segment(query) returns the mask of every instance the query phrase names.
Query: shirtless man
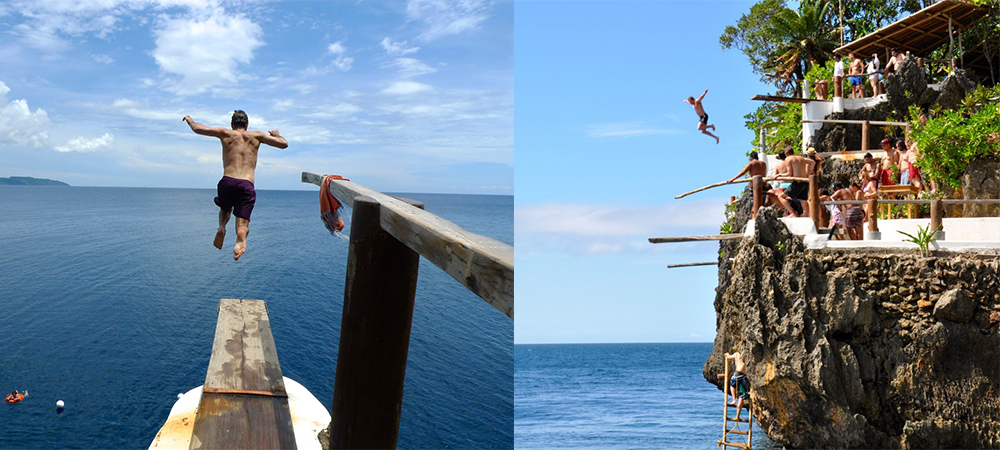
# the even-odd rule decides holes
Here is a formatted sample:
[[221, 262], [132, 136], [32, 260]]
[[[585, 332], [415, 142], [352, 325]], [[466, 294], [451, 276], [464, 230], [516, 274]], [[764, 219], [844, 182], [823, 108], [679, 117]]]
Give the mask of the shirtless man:
[[[786, 150], [786, 157], [782, 172], [776, 174], [772, 179], [781, 176], [786, 176], [800, 178], [807, 178], [816, 163], [813, 159], [808, 159], [800, 155], [796, 155], [791, 147]], [[789, 187], [785, 192], [790, 198], [798, 200], [802, 203], [802, 207], [803, 211], [808, 211], [808, 182], [793, 181]]]
[[911, 185], [910, 174], [910, 162], [907, 153], [908, 149], [904, 141], [901, 139], [896, 142], [896, 149], [898, 156], [900, 175], [900, 185]]
[[[750, 162], [735, 176], [727, 181], [731, 183], [745, 174], [750, 178], [757, 176], [766, 177], [767, 168], [764, 162], [759, 160], [757, 151], [750, 152]], [[766, 199], [772, 204], [777, 204], [782, 206], [790, 216], [797, 217], [797, 215], [788, 202], [788, 197], [779, 191], [772, 191], [770, 184], [764, 182], [763, 187]]]
[[863, 70], [863, 60], [854, 57], [853, 53], [848, 55], [851, 62], [849, 69], [849, 79], [852, 90], [852, 98], [864, 98], [864, 91], [862, 74]]
[[696, 113], [699, 117], [699, 122], [696, 129], [709, 136], [715, 138], [717, 145], [719, 142], [719, 138], [708, 131], [708, 127], [715, 131], [715, 125], [708, 125], [708, 116], [703, 107], [702, 101], [708, 91], [707, 88], [702, 95], [696, 99], [690, 96], [683, 101], [692, 105]]
[[224, 127], [209, 127], [196, 122], [189, 115], [182, 118], [196, 134], [219, 138], [222, 144], [223, 154], [224, 175], [218, 184], [218, 196], [214, 200], [216, 205], [220, 207], [219, 220], [219, 227], [213, 243], [216, 248], [222, 249], [227, 225], [231, 215], [236, 215], [236, 225], [237, 241], [234, 247], [234, 260], [238, 260], [246, 251], [246, 240], [251, 213], [255, 203], [254, 176], [259, 145], [263, 143], [281, 149], [287, 148], [288, 144], [286, 139], [280, 135], [277, 129], [268, 132], [258, 131], [248, 131], [248, 117], [244, 111], [236, 110], [232, 117], [230, 130]]
[[903, 150], [900, 151], [900, 161], [901, 173], [903, 170], [902, 168], [905, 164], [908, 182], [918, 189], [923, 190], [923, 185], [920, 172], [918, 168], [915, 164], [918, 161], [919, 157], [916, 146], [912, 145], [908, 150], [903, 140], [900, 140], [899, 144]]
[[879, 180], [880, 166], [874, 159], [871, 153], [866, 153], [864, 156], [864, 164], [859, 172], [859, 178], [863, 180], [867, 177], [872, 179]]
[[[743, 408], [743, 399], [749, 397], [749, 385], [745, 373], [746, 367], [740, 352], [733, 346], [733, 353], [725, 353], [726, 360], [734, 360], [735, 364], [735, 371], [729, 381], [730, 394], [732, 395], [734, 402], [730, 403], [727, 398], [727, 405], [737, 407], [737, 412], [736, 419], [740, 419], [740, 414]], [[741, 389], [745, 394], [741, 395]]]
[[881, 141], [881, 147], [886, 153], [886, 157], [882, 158], [880, 162], [879, 183], [882, 185], [895, 185], [897, 181], [893, 175], [892, 170], [893, 165], [898, 165], [899, 161], [899, 156], [893, 148], [890, 139], [886, 138]]
[[902, 58], [902, 54], [898, 52], [896, 48], [891, 48], [891, 56], [885, 67], [884, 72], [888, 74], [894, 71], [898, 68]]

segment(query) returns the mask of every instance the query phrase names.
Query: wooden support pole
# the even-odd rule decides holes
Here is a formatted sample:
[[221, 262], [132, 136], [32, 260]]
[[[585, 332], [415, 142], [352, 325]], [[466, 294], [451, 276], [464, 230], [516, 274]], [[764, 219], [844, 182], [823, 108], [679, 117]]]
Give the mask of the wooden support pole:
[[863, 152], [869, 150], [869, 141], [870, 125], [870, 121], [866, 120], [862, 124], [862, 133], [861, 140], [862, 138], [861, 149]]
[[757, 175], [752, 178], [753, 194], [753, 202], [752, 219], [756, 219], [758, 209], [763, 206], [764, 198], [763, 184], [763, 180], [761, 176]]
[[878, 203], [877, 199], [869, 199], [867, 204], [868, 208], [868, 228], [870, 232], [878, 232], [879, 230], [877, 225], [878, 213]]
[[[343, 315], [335, 379], [330, 432], [330, 448], [396, 448], [397, 443], [406, 364], [420, 255], [382, 229], [380, 224], [381, 206], [373, 197], [359, 196], [354, 199], [348, 255]], [[407, 201], [421, 210], [424, 206], [418, 202]]]
[[[943, 214], [943, 204], [941, 199], [932, 199], [930, 206], [930, 216], [931, 214], [930, 230], [934, 231], [935, 230], [939, 231], [943, 231], [943, 224], [942, 220]], [[940, 230], [937, 229], [941, 226]]]
[[809, 214], [817, 230], [820, 228], [820, 203], [818, 183], [818, 175], [814, 173], [809, 175], [809, 189], [808, 194], [809, 210]]

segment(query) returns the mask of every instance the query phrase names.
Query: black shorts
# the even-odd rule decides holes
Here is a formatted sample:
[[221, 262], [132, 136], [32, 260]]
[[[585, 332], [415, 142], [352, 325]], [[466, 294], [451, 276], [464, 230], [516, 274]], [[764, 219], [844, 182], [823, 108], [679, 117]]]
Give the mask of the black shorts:
[[804, 200], [808, 200], [808, 183], [802, 182], [792, 182], [789, 188], [785, 192], [785, 194], [794, 199]]
[[708, 114], [706, 113], [699, 116], [699, 120], [701, 124], [708, 125]]

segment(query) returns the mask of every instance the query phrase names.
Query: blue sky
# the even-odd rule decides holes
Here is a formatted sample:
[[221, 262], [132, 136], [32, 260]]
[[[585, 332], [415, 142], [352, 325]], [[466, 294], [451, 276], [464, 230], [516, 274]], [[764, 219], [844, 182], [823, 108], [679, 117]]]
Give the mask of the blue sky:
[[[746, 57], [736, 49], [723, 51], [718, 40], [724, 29], [750, 10], [751, 1], [665, 1], [529, 1], [515, 3], [515, 109], [516, 191], [515, 201], [516, 299], [515, 343], [622, 342], [709, 342], [715, 338], [714, 298], [718, 277], [716, 266], [668, 269], [667, 264], [717, 260], [717, 243], [648, 244], [649, 237], [718, 233], [728, 196], [740, 194], [741, 187], [716, 188], [675, 201], [674, 196], [733, 176], [744, 166], [753, 132], [744, 128], [744, 116], [760, 105], [749, 97], [769, 91], [750, 70]], [[721, 139], [721, 144], [695, 130], [698, 119], [685, 98], [699, 95], [709, 88], [703, 104]]]
[[222, 172], [219, 140], [195, 135], [180, 119], [187, 114], [209, 126], [228, 126], [233, 109], [248, 111], [251, 129], [279, 129], [291, 144], [286, 151], [262, 146], [256, 177], [258, 189], [316, 189], [299, 181], [301, 171], [337, 173], [380, 191], [501, 194], [514, 194], [513, 2], [480, 0], [312, 1], [139, 0], [4, 0], [0, 10], [0, 176], [31, 176], [63, 180], [73, 185], [213, 188]]

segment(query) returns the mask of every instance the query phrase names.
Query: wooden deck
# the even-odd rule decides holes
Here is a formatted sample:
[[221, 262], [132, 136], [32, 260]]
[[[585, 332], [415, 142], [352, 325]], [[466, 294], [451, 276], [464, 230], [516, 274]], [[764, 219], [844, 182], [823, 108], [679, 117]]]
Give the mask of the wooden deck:
[[195, 421], [190, 449], [295, 449], [296, 445], [288, 401], [269, 321], [266, 302], [258, 300], [221, 299], [219, 305], [217, 327], [203, 392]]

